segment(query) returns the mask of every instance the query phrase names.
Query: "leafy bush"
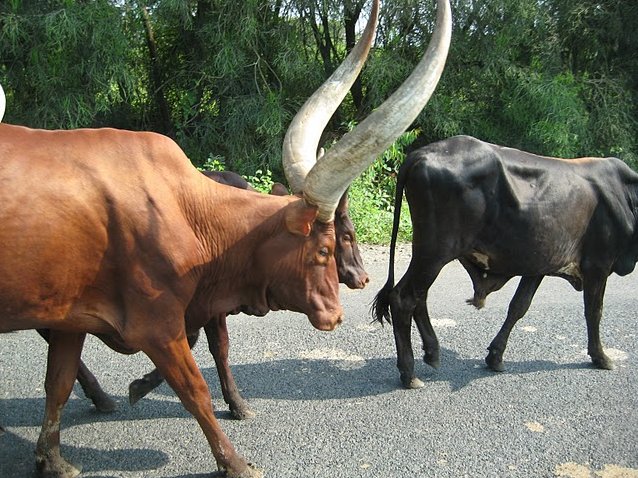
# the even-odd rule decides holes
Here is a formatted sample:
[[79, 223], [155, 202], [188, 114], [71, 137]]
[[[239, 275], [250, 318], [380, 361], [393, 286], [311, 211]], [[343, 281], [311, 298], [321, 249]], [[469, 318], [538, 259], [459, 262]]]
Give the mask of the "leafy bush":
[[[358, 178], [354, 181], [349, 191], [349, 199], [350, 215], [356, 228], [358, 241], [362, 243], [373, 244], [387, 244], [390, 240], [392, 228], [397, 173], [405, 158], [405, 149], [417, 138], [419, 131], [413, 130], [405, 133], [401, 136]], [[402, 206], [398, 238], [400, 242], [410, 241], [412, 232], [409, 211], [405, 199]]]

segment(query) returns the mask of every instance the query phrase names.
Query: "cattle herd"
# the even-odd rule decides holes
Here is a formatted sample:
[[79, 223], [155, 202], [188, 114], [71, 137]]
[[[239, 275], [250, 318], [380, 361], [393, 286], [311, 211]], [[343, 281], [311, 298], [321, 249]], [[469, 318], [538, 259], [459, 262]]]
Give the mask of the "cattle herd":
[[[219, 470], [229, 477], [258, 477], [264, 474], [238, 454], [214, 417], [209, 390], [190, 351], [203, 327], [217, 367], [224, 399], [235, 417], [243, 420], [255, 415], [240, 395], [228, 363], [229, 338], [226, 323], [227, 314], [265, 315], [268, 311], [285, 309], [304, 313], [318, 330], [333, 330], [342, 321], [339, 282], [358, 290], [368, 283], [348, 213], [348, 185], [415, 120], [432, 94], [442, 72], [452, 36], [449, 0], [437, 0], [437, 21], [429, 47], [414, 71], [388, 100], [326, 152], [317, 154], [321, 132], [357, 77], [367, 57], [376, 32], [379, 0], [374, 0], [370, 19], [357, 45], [330, 78], [308, 99], [291, 123], [283, 142], [283, 166], [292, 194], [282, 184], [269, 195], [257, 193], [242, 178], [232, 173], [202, 175], [172, 140], [156, 134], [107, 129], [46, 131], [0, 123], [0, 222], [0, 333], [36, 328], [48, 342], [45, 417], [36, 448], [36, 467], [40, 476], [69, 478], [81, 473], [60, 455], [60, 416], [76, 378], [99, 410], [112, 411], [115, 405], [80, 359], [86, 333], [95, 335], [114, 350], [124, 353], [144, 352], [158, 368], [129, 385], [132, 405], [165, 379], [204, 431]], [[543, 157], [459, 135], [416, 150], [407, 157], [398, 174], [388, 280], [373, 302], [373, 317], [392, 322], [401, 381], [406, 389], [424, 386], [415, 375], [410, 326], [414, 319], [423, 342], [424, 360], [435, 368], [439, 363], [439, 345], [427, 311], [427, 292], [444, 265], [457, 258], [473, 280], [474, 297], [467, 302], [481, 308], [487, 296], [515, 276], [521, 277], [503, 326], [488, 348], [487, 367], [503, 371], [503, 355], [512, 326], [525, 314], [544, 275], [563, 277], [584, 294], [589, 353], [595, 367], [609, 369], [613, 365], [602, 349], [599, 330], [606, 279], [613, 272], [622, 275], [632, 272], [638, 257], [638, 175], [616, 158], [571, 160]], [[394, 285], [394, 256], [403, 193], [409, 205], [413, 227], [413, 257], [405, 275]], [[6, 99], [0, 87], [0, 120]]]

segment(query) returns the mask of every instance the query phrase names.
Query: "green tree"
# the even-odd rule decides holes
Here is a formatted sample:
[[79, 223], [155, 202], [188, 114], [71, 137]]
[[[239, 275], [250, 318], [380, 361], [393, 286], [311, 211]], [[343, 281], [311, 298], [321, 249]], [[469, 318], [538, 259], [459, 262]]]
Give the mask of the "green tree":
[[68, 0], [64, 2], [13, 0], [0, 3], [0, 78], [9, 98], [7, 117], [11, 121], [45, 127], [73, 127], [113, 123], [110, 114], [116, 106], [130, 101], [134, 90], [135, 76], [129, 62], [130, 43], [122, 23], [121, 11], [110, 2], [103, 0], [84, 2]]

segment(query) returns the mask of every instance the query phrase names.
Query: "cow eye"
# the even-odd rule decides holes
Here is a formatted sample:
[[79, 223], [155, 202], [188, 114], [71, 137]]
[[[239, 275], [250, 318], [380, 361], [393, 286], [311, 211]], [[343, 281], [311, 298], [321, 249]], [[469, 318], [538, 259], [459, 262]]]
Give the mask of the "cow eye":
[[325, 258], [329, 256], [329, 249], [326, 247], [321, 247], [319, 251], [319, 254], [320, 256]]
[[343, 237], [343, 241], [346, 242], [352, 242], [352, 236], [349, 234], [344, 234]]

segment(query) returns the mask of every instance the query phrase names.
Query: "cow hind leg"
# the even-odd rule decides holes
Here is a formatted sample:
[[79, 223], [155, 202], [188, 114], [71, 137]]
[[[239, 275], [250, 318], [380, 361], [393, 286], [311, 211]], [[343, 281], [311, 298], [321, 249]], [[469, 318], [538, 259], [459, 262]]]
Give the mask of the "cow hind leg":
[[491, 343], [488, 348], [488, 354], [485, 360], [488, 367], [493, 370], [500, 372], [504, 371], [503, 356], [511, 331], [518, 320], [523, 317], [529, 308], [533, 297], [537, 290], [544, 276], [533, 276], [531, 277], [522, 277], [508, 308], [507, 318], [498, 333]]
[[211, 320], [204, 328], [208, 340], [209, 350], [213, 356], [215, 361], [223, 396], [225, 401], [229, 406], [230, 412], [236, 419], [243, 420], [252, 418], [256, 415], [250, 408], [249, 404], [240, 394], [229, 366], [228, 358], [229, 356], [229, 338], [225, 314]]
[[61, 411], [69, 396], [76, 378], [85, 334], [76, 334], [51, 331], [49, 337], [48, 363], [45, 382], [46, 400], [44, 421], [36, 448], [36, 466], [39, 476], [49, 478], [72, 478], [80, 475], [80, 469], [64, 460], [60, 453], [60, 425]]
[[160, 372], [179, 397], [183, 405], [196, 419], [208, 441], [216, 461], [218, 468], [225, 471], [228, 478], [259, 478], [263, 476], [261, 472], [250, 465], [236, 452], [230, 441], [221, 428], [214, 415], [209, 389], [203, 377], [192, 356], [187, 340], [184, 336], [182, 339], [167, 342], [157, 341], [149, 342], [143, 350], [155, 364]]

